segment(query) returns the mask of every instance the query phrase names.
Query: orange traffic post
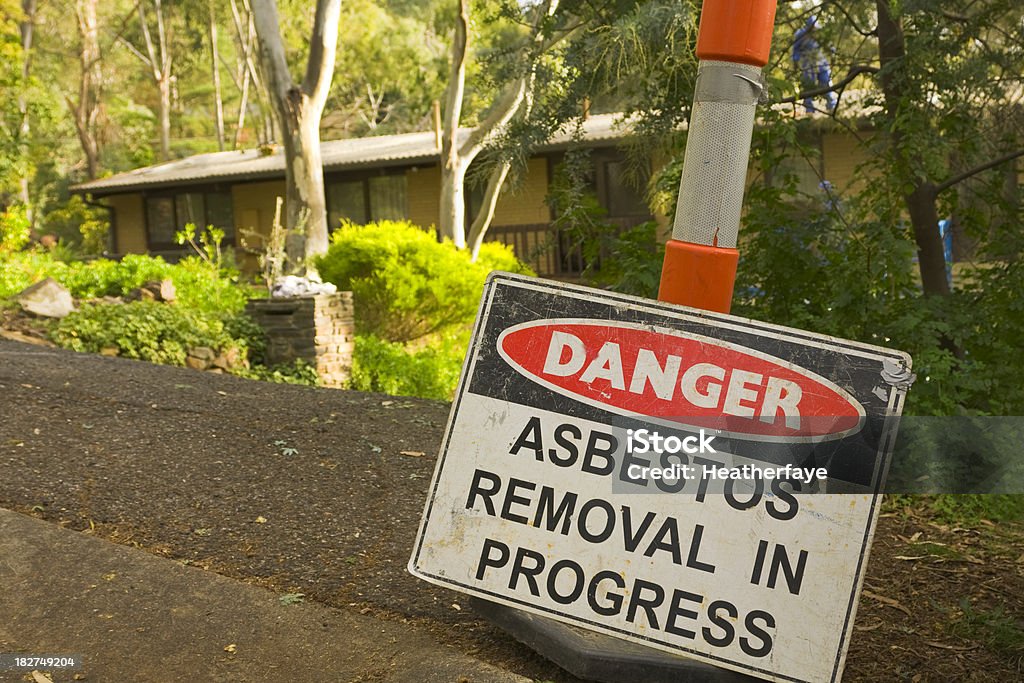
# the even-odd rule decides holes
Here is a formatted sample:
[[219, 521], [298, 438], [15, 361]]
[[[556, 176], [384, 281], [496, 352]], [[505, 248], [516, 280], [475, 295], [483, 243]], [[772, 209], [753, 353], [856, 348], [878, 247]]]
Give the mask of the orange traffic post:
[[696, 52], [699, 62], [672, 239], [667, 243], [658, 296], [659, 300], [727, 314], [730, 309], [739, 254], [736, 247], [755, 111], [764, 91], [762, 69], [768, 62], [777, 0], [705, 0], [702, 8]]

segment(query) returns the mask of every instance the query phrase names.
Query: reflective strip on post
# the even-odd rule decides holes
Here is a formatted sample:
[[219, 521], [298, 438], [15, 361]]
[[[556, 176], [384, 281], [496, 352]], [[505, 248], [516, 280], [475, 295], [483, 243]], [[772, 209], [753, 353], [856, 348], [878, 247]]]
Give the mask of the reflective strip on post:
[[698, 70], [672, 238], [667, 245], [659, 292], [659, 300], [720, 312], [729, 312], [738, 258], [736, 247], [756, 106], [763, 94], [762, 67], [767, 63], [777, 0], [704, 0], [697, 44]]

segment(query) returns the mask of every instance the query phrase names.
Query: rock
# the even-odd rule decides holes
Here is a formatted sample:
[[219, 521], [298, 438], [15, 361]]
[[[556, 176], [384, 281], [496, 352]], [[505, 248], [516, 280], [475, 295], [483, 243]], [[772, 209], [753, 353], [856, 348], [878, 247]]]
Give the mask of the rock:
[[212, 362], [214, 366], [223, 370], [227, 371], [241, 366], [243, 360], [240, 350], [236, 347], [231, 347], [217, 355]]
[[62, 318], [75, 310], [74, 304], [69, 291], [53, 279], [49, 277], [32, 285], [18, 294], [15, 298], [21, 306], [24, 311], [41, 317]]
[[110, 357], [119, 356], [120, 351], [118, 347], [105, 347], [100, 350], [100, 355]]
[[6, 339], [46, 347], [56, 347], [56, 344], [44, 338], [27, 334], [17, 330], [11, 330], [0, 328], [0, 339]]
[[271, 290], [271, 298], [285, 298], [323, 294], [333, 294], [337, 292], [336, 286], [332, 283], [323, 283], [318, 276], [302, 277], [287, 275], [275, 281]]
[[159, 281], [149, 281], [142, 286], [131, 291], [126, 297], [127, 300], [135, 301], [140, 300], [165, 302], [169, 303], [175, 301], [176, 297], [176, 289], [171, 279], [164, 279]]
[[157, 300], [170, 303], [176, 300], [176, 289], [172, 279], [166, 278], [157, 282], [146, 283], [145, 287], [153, 291], [156, 296]]
[[195, 358], [211, 363], [215, 359], [217, 355], [213, 349], [203, 346], [195, 347], [189, 350], [188, 355]]
[[185, 362], [186, 366], [192, 369], [203, 371], [209, 368], [210, 364], [209, 362], [190, 355], [186, 357]]

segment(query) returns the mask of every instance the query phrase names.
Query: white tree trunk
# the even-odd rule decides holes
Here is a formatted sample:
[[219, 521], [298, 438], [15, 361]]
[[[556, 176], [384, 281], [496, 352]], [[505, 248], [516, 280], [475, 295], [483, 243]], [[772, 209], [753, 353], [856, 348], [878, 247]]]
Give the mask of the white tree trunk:
[[[457, 0], [459, 8], [451, 51], [451, 66], [442, 131], [442, 171], [439, 225], [441, 236], [451, 239], [458, 249], [469, 246], [475, 259], [494, 214], [494, 209], [502, 187], [511, 169], [511, 164], [503, 161], [492, 171], [481, 212], [475, 219], [467, 241], [465, 201], [465, 180], [468, 168], [490, 140], [503, 131], [513, 119], [523, 111], [529, 111], [535, 80], [535, 61], [531, 65], [529, 72], [507, 84], [483, 121], [462, 142], [457, 137], [465, 86], [466, 61], [469, 43], [469, 0]], [[542, 31], [545, 20], [555, 13], [560, 0], [546, 0], [537, 10], [528, 48], [534, 61], [569, 33], [553, 38], [545, 38]]]
[[280, 34], [276, 0], [252, 0], [251, 6], [269, 93], [282, 130], [286, 161], [286, 186], [289, 271], [303, 273], [315, 273], [312, 258], [327, 251], [328, 229], [319, 133], [319, 126], [333, 74], [340, 16], [340, 0], [318, 0], [305, 77], [300, 85], [294, 82], [288, 69], [284, 48]]
[[223, 103], [221, 88], [218, 42], [218, 34], [214, 1], [210, 0], [209, 5], [209, 34], [211, 49], [211, 67], [212, 83], [214, 88], [215, 122], [216, 135], [219, 151], [223, 151], [225, 147], [225, 133]]
[[[22, 0], [21, 4], [24, 17], [19, 27], [21, 38], [22, 60], [22, 80], [18, 100], [19, 113], [21, 117], [18, 136], [21, 156], [26, 157], [28, 153], [29, 138], [31, 133], [30, 117], [26, 92], [31, 71], [32, 46], [36, 9], [36, 0]], [[34, 214], [30, 186], [30, 169], [26, 166], [19, 180], [19, 197], [25, 208], [27, 218], [30, 224], [34, 224]]]
[[67, 105], [73, 116], [76, 129], [86, 162], [86, 171], [89, 179], [94, 179], [98, 176], [100, 167], [100, 144], [96, 128], [100, 109], [100, 91], [102, 76], [100, 69], [101, 58], [97, 18], [97, 10], [98, 0], [76, 0], [75, 11], [80, 42], [79, 51], [80, 73], [78, 98], [76, 102], [69, 97], [65, 99]]
[[469, 44], [469, 0], [458, 0], [458, 11], [452, 46], [449, 82], [446, 90], [444, 116], [442, 127], [442, 171], [439, 218], [439, 230], [442, 238], [451, 239], [457, 248], [461, 249], [466, 247], [465, 214], [465, 198], [464, 189], [466, 170], [473, 159], [467, 160], [459, 149], [458, 132], [465, 86], [466, 61]]
[[506, 161], [500, 161], [493, 169], [486, 188], [481, 208], [470, 229], [469, 235], [469, 247], [471, 251], [471, 261], [476, 261], [487, 231], [493, 219], [500, 192], [511, 169], [511, 164]]

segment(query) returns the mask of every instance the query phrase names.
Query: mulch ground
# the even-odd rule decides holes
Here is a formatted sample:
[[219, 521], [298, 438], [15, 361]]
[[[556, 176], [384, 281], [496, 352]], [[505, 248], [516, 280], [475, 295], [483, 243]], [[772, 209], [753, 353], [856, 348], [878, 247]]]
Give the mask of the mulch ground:
[[[484, 660], [539, 680], [567, 683], [575, 680], [473, 615], [461, 595], [420, 582], [405, 570], [448, 412], [448, 404], [381, 395], [269, 384], [212, 374], [0, 341], [0, 506], [284, 593], [304, 593], [306, 599], [429, 627], [438, 638]], [[967, 529], [944, 525], [910, 507], [888, 511], [880, 521], [850, 650], [845, 681], [1008, 681], [1024, 679], [1024, 526], [979, 523]]]

